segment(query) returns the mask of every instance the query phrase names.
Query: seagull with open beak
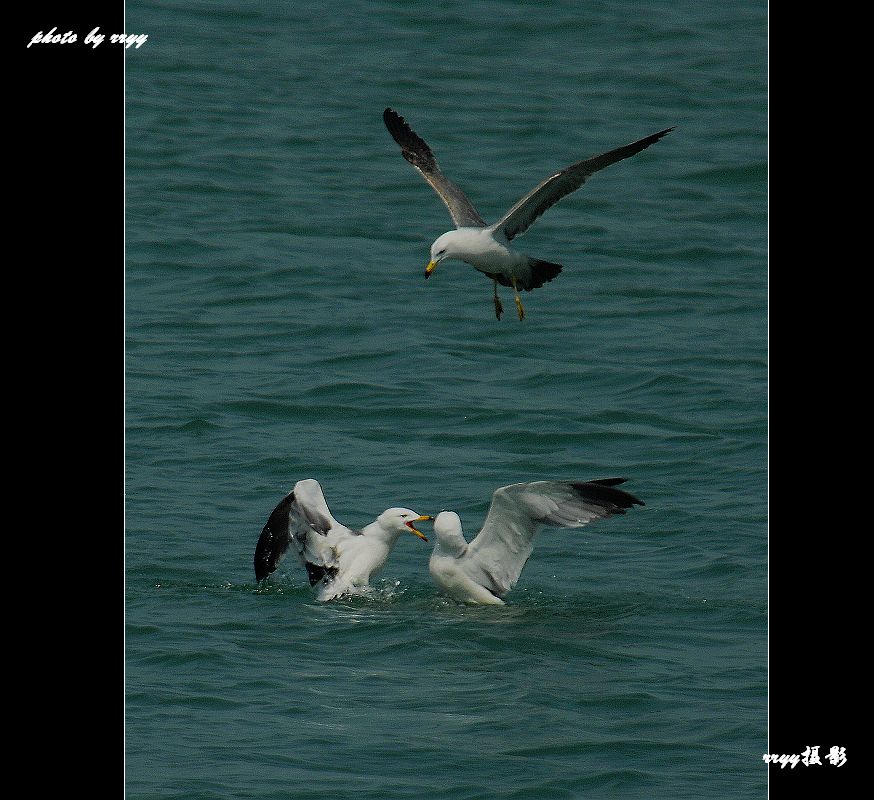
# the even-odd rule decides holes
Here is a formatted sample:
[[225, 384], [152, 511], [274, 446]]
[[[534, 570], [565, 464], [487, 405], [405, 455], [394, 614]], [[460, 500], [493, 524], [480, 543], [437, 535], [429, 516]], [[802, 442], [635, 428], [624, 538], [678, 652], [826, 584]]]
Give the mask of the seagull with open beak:
[[368, 585], [370, 578], [381, 571], [397, 541], [404, 532], [409, 532], [427, 542], [427, 538], [416, 526], [419, 522], [432, 521], [433, 517], [402, 507], [392, 507], [383, 512], [371, 523], [359, 530], [352, 529], [338, 522], [329, 511], [320, 485], [315, 479], [299, 480], [291, 492], [276, 506], [263, 529], [255, 550], [254, 561], [256, 580], [262, 581], [275, 571], [281, 559], [292, 546], [306, 570], [311, 585], [317, 588], [319, 600], [329, 600], [347, 594], [353, 594]]

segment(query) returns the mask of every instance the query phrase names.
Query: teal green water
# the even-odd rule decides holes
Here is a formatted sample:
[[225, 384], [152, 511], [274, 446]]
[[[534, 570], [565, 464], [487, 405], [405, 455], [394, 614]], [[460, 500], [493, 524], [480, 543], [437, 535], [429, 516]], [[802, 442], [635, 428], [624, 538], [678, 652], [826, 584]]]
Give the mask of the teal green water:
[[[766, 369], [766, 7], [756, 2], [354, 2], [138, 1], [127, 4], [127, 29], [150, 35], [145, 47], [127, 52], [127, 285], [126, 775], [128, 798], [398, 798], [761, 798], [766, 790]], [[368, 596], [319, 605], [298, 565], [289, 558], [267, 589], [255, 586], [251, 555], [267, 515], [298, 478], [318, 478], [336, 518], [357, 527], [398, 503], [428, 514], [452, 508], [474, 532], [496, 486], [522, 480], [616, 476], [648, 505], [578, 531], [545, 531], [505, 608], [465, 608], [440, 596], [426, 571], [430, 545], [404, 536]], [[527, 318], [494, 317], [490, 282], [465, 264], [443, 264], [426, 284], [422, 274], [432, 239], [452, 226], [441, 202], [401, 156], [380, 119], [389, 104], [405, 116], [490, 221], [553, 170], [669, 126], [677, 130], [643, 153], [605, 170], [539, 220], [517, 244], [524, 252], [566, 265], [557, 280], [524, 296]]]

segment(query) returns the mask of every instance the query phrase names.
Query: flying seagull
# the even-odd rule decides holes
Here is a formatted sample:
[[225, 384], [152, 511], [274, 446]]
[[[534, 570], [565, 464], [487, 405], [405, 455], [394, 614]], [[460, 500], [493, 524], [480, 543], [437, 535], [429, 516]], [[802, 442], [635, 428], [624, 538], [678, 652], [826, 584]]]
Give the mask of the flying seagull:
[[621, 514], [634, 505], [644, 505], [643, 501], [615, 487], [626, 481], [622, 477], [583, 482], [565, 481], [540, 481], [514, 484], [499, 488], [494, 492], [489, 512], [478, 535], [469, 543], [464, 539], [459, 515], [450, 511], [440, 512], [433, 523], [437, 541], [429, 562], [430, 575], [444, 593], [461, 602], [500, 605], [515, 585], [533, 549], [535, 538], [541, 527], [579, 528], [595, 520]]
[[310, 584], [318, 587], [318, 600], [326, 601], [368, 585], [369, 578], [382, 569], [393, 547], [402, 533], [410, 532], [427, 542], [426, 537], [415, 527], [415, 523], [434, 519], [406, 508], [389, 508], [361, 530], [353, 530], [335, 520], [328, 508], [320, 484], [314, 478], [297, 482], [292, 490], [273, 510], [259, 538], [254, 555], [255, 579], [260, 582], [273, 572], [288, 549], [293, 546], [302, 564], [306, 568]]
[[404, 118], [388, 107], [383, 114], [384, 121], [393, 138], [400, 145], [403, 157], [419, 171], [447, 206], [456, 229], [443, 234], [432, 243], [429, 261], [425, 269], [425, 278], [429, 277], [438, 264], [445, 259], [456, 259], [466, 262], [493, 280], [495, 313], [499, 321], [504, 310], [497, 292], [497, 284], [512, 286], [519, 319], [524, 319], [524, 310], [518, 289], [530, 291], [555, 278], [562, 269], [561, 265], [530, 257], [511, 248], [508, 242], [526, 231], [537, 218], [563, 197], [580, 188], [587, 179], [596, 172], [645, 149], [675, 128], [669, 128], [629, 144], [578, 162], [548, 177], [521, 199], [496, 223], [487, 225], [465, 194], [441, 172], [430, 148], [424, 140], [413, 131]]

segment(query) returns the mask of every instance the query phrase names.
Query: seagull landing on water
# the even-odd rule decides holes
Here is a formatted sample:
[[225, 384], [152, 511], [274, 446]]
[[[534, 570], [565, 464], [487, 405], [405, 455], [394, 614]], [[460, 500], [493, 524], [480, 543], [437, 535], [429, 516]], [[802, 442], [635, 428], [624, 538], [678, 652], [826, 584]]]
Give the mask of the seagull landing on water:
[[623, 477], [584, 482], [562, 481], [541, 481], [515, 484], [499, 488], [494, 492], [490, 508], [479, 534], [469, 543], [465, 540], [459, 516], [453, 512], [441, 512], [433, 522], [437, 541], [429, 562], [429, 570], [434, 581], [444, 593], [461, 602], [479, 604], [504, 604], [503, 598], [512, 590], [533, 550], [535, 537], [542, 527], [579, 528], [595, 520], [621, 514], [634, 505], [644, 505], [643, 501], [615, 487], [626, 481]]
[[273, 572], [288, 549], [293, 545], [302, 565], [306, 568], [310, 584], [318, 587], [318, 600], [326, 601], [368, 585], [369, 578], [381, 570], [399, 537], [407, 531], [428, 542], [427, 538], [414, 526], [417, 522], [434, 520], [406, 508], [389, 508], [374, 521], [360, 530], [353, 530], [335, 520], [328, 509], [320, 484], [314, 479], [297, 481], [292, 491], [274, 509], [258, 540], [254, 557], [256, 580], [260, 582]]
[[438, 264], [445, 259], [456, 259], [466, 262], [493, 280], [495, 313], [499, 321], [504, 310], [497, 292], [497, 284], [512, 286], [519, 319], [524, 319], [524, 311], [518, 288], [530, 291], [555, 278], [562, 269], [561, 265], [529, 257], [509, 247], [509, 241], [525, 232], [538, 217], [563, 197], [576, 190], [595, 172], [637, 153], [653, 144], [675, 128], [669, 128], [629, 144], [573, 164], [547, 178], [520, 200], [495, 224], [487, 225], [466, 196], [457, 186], [443, 175], [430, 148], [393, 109], [386, 108], [383, 115], [384, 121], [393, 138], [400, 145], [403, 157], [419, 171], [447, 206], [457, 230], [446, 232], [433, 243], [424, 277], [429, 277]]

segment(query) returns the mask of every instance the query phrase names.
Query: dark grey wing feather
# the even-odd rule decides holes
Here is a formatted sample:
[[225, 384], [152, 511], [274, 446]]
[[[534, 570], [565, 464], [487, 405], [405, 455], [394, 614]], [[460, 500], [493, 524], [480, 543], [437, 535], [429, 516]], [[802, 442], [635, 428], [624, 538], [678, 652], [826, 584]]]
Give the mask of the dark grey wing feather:
[[541, 215], [562, 198], [580, 188], [592, 174], [612, 164], [636, 154], [657, 141], [675, 128], [672, 127], [629, 144], [573, 164], [546, 179], [520, 200], [491, 228], [502, 231], [508, 240], [522, 233]]
[[400, 146], [403, 157], [419, 171], [444, 202], [456, 227], [486, 227], [485, 222], [462, 191], [456, 185], [443, 175], [430, 148], [424, 140], [414, 132], [405, 120], [391, 108], [386, 108], [383, 115], [385, 125], [392, 136]]

